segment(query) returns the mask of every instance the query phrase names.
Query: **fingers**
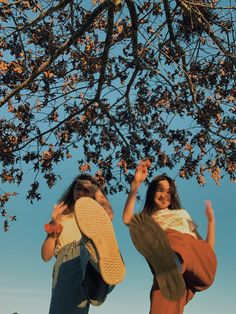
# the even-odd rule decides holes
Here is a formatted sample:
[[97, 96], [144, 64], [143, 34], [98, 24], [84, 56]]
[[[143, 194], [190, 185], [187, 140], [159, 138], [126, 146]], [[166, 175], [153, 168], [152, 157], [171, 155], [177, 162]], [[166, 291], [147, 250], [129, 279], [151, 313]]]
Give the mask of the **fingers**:
[[61, 202], [63, 203], [55, 204], [54, 207], [54, 211], [57, 212], [62, 212], [63, 211], [65, 206], [68, 206], [63, 204], [65, 203]]
[[211, 215], [211, 214], [213, 211], [212, 205], [210, 200], [206, 200], [205, 203], [205, 209], [206, 213], [208, 216]]
[[52, 218], [53, 220], [57, 220], [60, 216], [68, 207], [68, 205], [63, 202], [62, 202], [58, 204], [56, 204], [54, 205], [54, 209], [52, 214]]
[[210, 200], [205, 200], [205, 208], [208, 209], [206, 208], [211, 208], [212, 206], [212, 204]]
[[214, 220], [214, 211], [212, 207], [212, 204], [210, 200], [206, 200], [205, 203], [205, 211], [208, 221], [210, 221], [214, 222], [215, 218]]
[[142, 174], [147, 172], [147, 168], [146, 165], [142, 164], [139, 164], [136, 168], [136, 174]]
[[145, 159], [147, 160], [141, 160], [139, 163], [139, 164], [136, 169], [139, 170], [144, 170], [145, 168], [145, 170], [151, 167], [152, 165], [149, 159]]
[[145, 164], [146, 162], [146, 167], [149, 168], [153, 165], [152, 164], [149, 159], [146, 159]]

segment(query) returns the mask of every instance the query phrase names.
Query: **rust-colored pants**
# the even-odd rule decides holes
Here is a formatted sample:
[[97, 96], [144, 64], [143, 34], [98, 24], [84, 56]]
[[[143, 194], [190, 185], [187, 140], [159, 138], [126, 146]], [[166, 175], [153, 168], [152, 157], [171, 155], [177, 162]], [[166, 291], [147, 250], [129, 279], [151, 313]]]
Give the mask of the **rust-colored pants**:
[[155, 279], [151, 291], [151, 303], [150, 314], [182, 314], [185, 306], [192, 298], [196, 291], [201, 291], [210, 287], [214, 280], [217, 262], [214, 252], [207, 242], [196, 239], [190, 235], [181, 233], [174, 230], [168, 229], [166, 233], [173, 251], [179, 254], [183, 260], [182, 269], [183, 276], [186, 284], [186, 292], [178, 301], [171, 301], [162, 296]]

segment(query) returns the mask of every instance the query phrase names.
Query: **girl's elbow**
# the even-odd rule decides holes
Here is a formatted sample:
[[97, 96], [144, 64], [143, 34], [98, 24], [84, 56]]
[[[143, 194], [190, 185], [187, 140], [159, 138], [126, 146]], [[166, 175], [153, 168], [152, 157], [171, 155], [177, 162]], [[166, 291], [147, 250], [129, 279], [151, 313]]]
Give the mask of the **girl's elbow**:
[[46, 262], [49, 260], [50, 259], [48, 259], [42, 255], [41, 256], [43, 261]]
[[44, 262], [48, 262], [53, 256], [53, 254], [49, 254], [42, 249], [41, 252], [41, 257]]
[[51, 260], [52, 257], [50, 256], [46, 256], [42, 254], [41, 253], [42, 260], [45, 262], [49, 262], [47, 261]]

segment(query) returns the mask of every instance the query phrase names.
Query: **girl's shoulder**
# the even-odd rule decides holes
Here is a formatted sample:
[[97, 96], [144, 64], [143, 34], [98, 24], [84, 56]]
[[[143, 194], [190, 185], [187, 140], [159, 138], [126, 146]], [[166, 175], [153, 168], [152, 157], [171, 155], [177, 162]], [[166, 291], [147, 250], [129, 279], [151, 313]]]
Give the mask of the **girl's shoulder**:
[[187, 210], [186, 210], [182, 208], [182, 209], [179, 210], [180, 212], [181, 217], [183, 218], [191, 221], [192, 219], [192, 218]]
[[156, 212], [157, 216], [169, 216], [169, 215], [173, 216], [177, 216], [187, 219], [191, 219], [191, 217], [188, 212], [188, 211], [182, 208], [178, 209], [165, 209], [159, 210]]

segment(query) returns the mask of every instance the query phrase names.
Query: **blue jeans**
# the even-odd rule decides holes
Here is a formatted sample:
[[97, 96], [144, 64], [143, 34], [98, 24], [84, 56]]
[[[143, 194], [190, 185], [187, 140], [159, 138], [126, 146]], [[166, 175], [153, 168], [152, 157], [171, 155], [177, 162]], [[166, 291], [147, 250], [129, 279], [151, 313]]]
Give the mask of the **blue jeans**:
[[95, 301], [97, 304], [102, 304], [105, 300], [108, 293], [114, 288], [105, 283], [99, 273], [98, 266], [95, 269], [94, 264], [91, 263], [89, 254], [82, 240], [79, 242], [74, 242], [66, 245], [59, 251], [53, 271], [53, 280], [51, 300], [49, 314], [88, 314], [91, 300]]

